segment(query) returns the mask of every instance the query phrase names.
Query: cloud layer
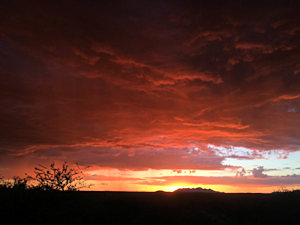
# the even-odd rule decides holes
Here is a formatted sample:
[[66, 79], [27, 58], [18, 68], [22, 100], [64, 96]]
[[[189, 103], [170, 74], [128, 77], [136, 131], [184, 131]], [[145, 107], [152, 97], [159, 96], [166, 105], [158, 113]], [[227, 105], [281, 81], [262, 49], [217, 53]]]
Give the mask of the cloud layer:
[[[103, 167], [139, 170], [151, 168], [158, 169], [178, 169], [221, 170], [232, 166], [221, 163], [227, 157], [207, 146], [242, 147], [259, 152], [274, 150], [289, 152], [300, 150], [300, 63], [300, 38], [299, 3], [295, 1], [277, 1], [271, 4], [267, 2], [216, 2], [184, 3], [180, 1], [148, 2], [132, 1], [128, 3], [118, 2], [76, 1], [45, 2], [33, 1], [26, 2], [4, 1], [1, 11], [0, 62], [1, 77], [0, 88], [0, 150], [2, 167], [12, 168], [21, 161], [50, 160], [66, 160]], [[257, 159], [260, 154], [250, 154], [247, 158]], [[252, 173], [261, 176], [263, 171], [257, 170]]]

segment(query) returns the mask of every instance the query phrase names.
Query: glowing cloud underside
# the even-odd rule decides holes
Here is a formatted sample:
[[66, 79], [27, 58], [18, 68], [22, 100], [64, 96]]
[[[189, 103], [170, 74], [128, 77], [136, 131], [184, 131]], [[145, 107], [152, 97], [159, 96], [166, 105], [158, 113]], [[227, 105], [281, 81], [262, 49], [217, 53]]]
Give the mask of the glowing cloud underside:
[[190, 3], [176, 2], [130, 2], [125, 5], [121, 2], [77, 1], [71, 4], [63, 1], [58, 5], [52, 2], [23, 2], [5, 1], [1, 7], [0, 64], [1, 77], [0, 88], [0, 175], [8, 177], [30, 173], [35, 165], [66, 161], [90, 167], [86, 170], [86, 180], [94, 185], [92, 190], [153, 191], [159, 190], [172, 191], [180, 187], [200, 187], [229, 192], [270, 192], [283, 187], [298, 188], [300, 184], [300, 91], [299, 42], [300, 38], [299, 3], [278, 1], [272, 4], [252, 2], [215, 4], [211, 2]]

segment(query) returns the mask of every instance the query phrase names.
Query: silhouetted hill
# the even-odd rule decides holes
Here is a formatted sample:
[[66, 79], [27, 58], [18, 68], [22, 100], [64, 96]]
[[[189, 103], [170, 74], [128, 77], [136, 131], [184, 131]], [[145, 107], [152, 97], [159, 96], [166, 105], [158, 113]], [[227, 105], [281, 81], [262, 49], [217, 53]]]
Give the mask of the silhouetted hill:
[[292, 193], [296, 193], [300, 194], [300, 190], [293, 190], [291, 191], [287, 190], [285, 191], [275, 191], [271, 193], [274, 194], [281, 194]]
[[26, 191], [22, 192], [4, 191], [0, 191], [0, 214], [3, 224], [41, 225], [93, 225], [97, 224], [108, 225], [122, 225], [126, 224], [135, 225], [152, 224], [175, 225], [258, 225], [278, 224], [299, 225], [300, 199], [300, 193], [264, 194], [236, 194], [214, 193], [184, 192], [168, 193], [169, 192], [147, 193], [119, 192], [42, 192]]
[[189, 192], [204, 193], [220, 193], [222, 192], [218, 192], [211, 189], [206, 189], [199, 187], [197, 188], [184, 188], [178, 189], [175, 191], [174, 192]]

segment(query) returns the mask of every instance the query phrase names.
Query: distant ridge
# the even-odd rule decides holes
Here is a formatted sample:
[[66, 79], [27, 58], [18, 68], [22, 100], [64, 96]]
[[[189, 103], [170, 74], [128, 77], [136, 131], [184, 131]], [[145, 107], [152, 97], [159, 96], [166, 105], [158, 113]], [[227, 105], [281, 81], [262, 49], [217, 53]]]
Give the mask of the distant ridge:
[[174, 192], [178, 193], [176, 192], [191, 192], [206, 193], [223, 193], [221, 192], [215, 191], [211, 189], [207, 189], [199, 187], [197, 188], [181, 188], [174, 191]]

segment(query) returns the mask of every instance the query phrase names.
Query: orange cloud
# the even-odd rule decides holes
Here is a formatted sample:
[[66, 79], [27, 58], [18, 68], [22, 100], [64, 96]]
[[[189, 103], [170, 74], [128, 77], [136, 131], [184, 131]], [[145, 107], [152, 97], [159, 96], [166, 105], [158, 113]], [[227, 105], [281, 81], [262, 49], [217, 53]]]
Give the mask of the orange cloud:
[[[149, 169], [225, 170], [236, 167], [223, 164], [227, 158], [254, 160], [264, 158], [263, 153], [278, 150], [283, 151], [282, 158], [288, 158], [290, 152], [298, 151], [300, 144], [300, 131], [299, 58], [299, 26], [296, 19], [299, 14], [296, 7], [286, 4], [274, 3], [271, 11], [268, 4], [245, 3], [245, 12], [241, 12], [233, 1], [216, 10], [210, 10], [209, 4], [193, 3], [193, 7], [177, 2], [157, 3], [130, 3], [124, 8], [108, 2], [104, 4], [79, 2], [73, 4], [63, 1], [58, 5], [51, 2], [40, 2], [33, 7], [32, 2], [19, 3], [5, 2], [0, 12], [2, 20], [0, 43], [0, 69], [1, 73], [0, 92], [0, 173], [10, 175], [30, 168], [38, 162], [44, 163], [52, 160], [78, 162], [84, 165], [139, 171]], [[227, 184], [245, 185], [250, 183], [265, 184], [261, 181], [249, 178], [238, 180], [224, 178]], [[234, 146], [250, 150], [249, 155], [239, 155], [230, 151]], [[223, 183], [214, 177], [210, 182]], [[227, 154], [221, 154], [217, 147], [222, 148]], [[279, 178], [286, 181], [293, 178]]]

